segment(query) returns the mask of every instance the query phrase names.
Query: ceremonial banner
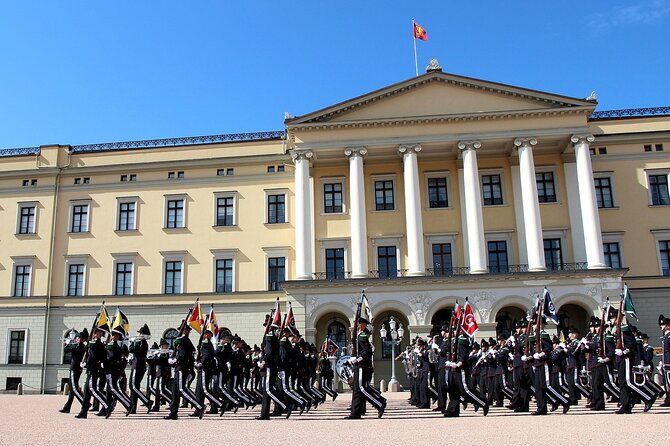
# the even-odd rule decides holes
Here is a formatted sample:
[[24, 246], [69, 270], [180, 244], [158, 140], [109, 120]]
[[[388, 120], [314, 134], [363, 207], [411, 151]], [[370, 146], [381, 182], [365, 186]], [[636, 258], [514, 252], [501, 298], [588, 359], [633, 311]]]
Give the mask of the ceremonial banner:
[[291, 304], [289, 301], [286, 315], [282, 329], [288, 328], [292, 335], [299, 335], [296, 325], [294, 315]]
[[637, 321], [639, 321], [635, 307], [633, 303], [632, 297], [629, 291], [627, 284], [624, 284], [624, 286], [622, 294], [624, 302], [623, 303], [623, 310], [627, 316], [633, 317]]
[[126, 334], [128, 334], [130, 329], [129, 321], [126, 315], [117, 307], [117, 311], [111, 328], [113, 330], [120, 327], [124, 332]]
[[413, 28], [414, 38], [419, 40], [426, 41], [428, 40], [426, 30], [422, 26], [415, 22], [413, 22]]
[[204, 320], [202, 311], [199, 301], [194, 306], [193, 310], [187, 322], [189, 326], [196, 330], [199, 333], [201, 333], [205, 321]]
[[214, 310], [213, 305], [211, 305], [210, 311], [207, 320], [206, 329], [210, 330], [213, 334], [213, 337], [215, 340], [218, 344], [219, 327], [217, 319]]
[[103, 304], [96, 327], [97, 328], [98, 328], [109, 333], [111, 329], [110, 325], [111, 321], [108, 314], [106, 309]]
[[555, 306], [554, 307], [553, 301], [547, 288], [544, 288], [543, 295], [543, 304], [544, 302], [543, 310], [543, 314], [554, 322], [555, 324], [559, 325], [559, 318], [557, 314]]
[[474, 313], [471, 306], [466, 297], [466, 300], [463, 311], [462, 329], [468, 336], [473, 337], [478, 330], [478, 325], [475, 318]]
[[281, 322], [282, 320], [281, 315], [279, 298], [277, 298], [275, 304], [275, 305], [272, 316], [272, 321], [271, 325], [273, 325], [277, 327], [281, 327]]

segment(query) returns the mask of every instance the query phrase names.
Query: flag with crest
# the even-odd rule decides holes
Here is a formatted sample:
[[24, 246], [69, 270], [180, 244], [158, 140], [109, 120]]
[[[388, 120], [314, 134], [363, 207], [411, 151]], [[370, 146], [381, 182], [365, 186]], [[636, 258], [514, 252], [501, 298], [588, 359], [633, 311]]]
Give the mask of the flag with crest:
[[280, 306], [279, 298], [277, 298], [275, 304], [275, 306], [272, 313], [272, 320], [271, 325], [277, 327], [277, 328], [281, 327], [282, 323], [281, 313]]
[[111, 331], [111, 320], [105, 306], [103, 305], [100, 312], [97, 323], [96, 324], [96, 328], [100, 329], [108, 333]]
[[123, 330], [124, 334], [128, 334], [130, 329], [129, 321], [126, 315], [117, 307], [117, 309], [113, 324], [112, 325], [112, 330], [119, 329]]
[[296, 325], [294, 314], [292, 309], [292, 305], [289, 301], [287, 305], [287, 310], [282, 327], [282, 332], [285, 327], [290, 331], [292, 335], [296, 336], [299, 335]]
[[373, 316], [370, 304], [366, 295], [363, 293], [361, 297], [361, 316], [363, 316], [371, 325], [373, 321]]
[[463, 309], [463, 314], [461, 328], [468, 336], [473, 337], [478, 330], [478, 325], [476, 321], [472, 307], [469, 303], [467, 297]]
[[215, 343], [218, 343], [219, 327], [213, 305], [211, 305], [210, 311], [208, 315], [207, 320], [206, 329], [210, 330], [213, 334], [213, 338], [215, 339]]
[[201, 308], [199, 301], [194, 304], [193, 310], [190, 315], [188, 319], [187, 324], [199, 333], [201, 333], [205, 322], [204, 319], [204, 315]]
[[627, 316], [633, 317], [637, 321], [639, 321], [637, 313], [627, 284], [624, 285], [622, 293], [623, 303], [623, 310]]
[[543, 315], [553, 321], [557, 325], [559, 324], [560, 320], [557, 314], [557, 312], [550, 294], [546, 286], [543, 291]]
[[324, 342], [322, 349], [327, 355], [328, 357], [332, 357], [336, 354], [339, 349], [339, 347], [335, 344], [331, 338], [327, 338]]

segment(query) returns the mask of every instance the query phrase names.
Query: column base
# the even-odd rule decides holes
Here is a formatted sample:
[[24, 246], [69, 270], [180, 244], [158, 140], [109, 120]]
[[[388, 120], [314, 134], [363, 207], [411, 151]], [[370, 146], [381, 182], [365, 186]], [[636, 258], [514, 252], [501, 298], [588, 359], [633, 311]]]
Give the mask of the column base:
[[488, 273], [488, 270], [486, 269], [470, 269], [470, 274], [484, 274]]
[[547, 270], [546, 267], [540, 266], [536, 266], [538, 267], [529, 267], [528, 270], [530, 272], [544, 272]]
[[352, 278], [358, 279], [363, 278], [368, 278], [368, 273], [366, 272], [360, 273], [356, 273], [352, 272], [351, 277]]
[[417, 271], [407, 271], [406, 276], [413, 277], [419, 276], [423, 276], [425, 275], [425, 271], [419, 270]]
[[312, 280], [313, 278], [311, 274], [307, 275], [299, 275], [295, 277], [295, 280]]
[[588, 264], [587, 269], [609, 269], [609, 267], [607, 265], [603, 264]]

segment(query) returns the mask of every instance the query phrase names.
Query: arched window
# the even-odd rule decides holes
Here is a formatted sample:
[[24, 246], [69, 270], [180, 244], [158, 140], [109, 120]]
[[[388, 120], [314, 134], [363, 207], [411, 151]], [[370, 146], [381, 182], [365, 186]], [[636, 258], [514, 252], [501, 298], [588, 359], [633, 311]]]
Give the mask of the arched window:
[[341, 356], [345, 354], [346, 340], [346, 326], [342, 323], [338, 321], [333, 321], [328, 325], [327, 330], [327, 337], [333, 341], [339, 348], [335, 356]]
[[448, 325], [450, 321], [453, 312], [452, 308], [444, 308], [446, 309], [441, 309], [436, 312], [431, 319], [431, 324], [433, 327], [432, 333], [439, 333], [442, 325]]
[[172, 350], [174, 341], [177, 338], [179, 333], [177, 329], [173, 328], [168, 328], [163, 334], [163, 339], [164, 339], [168, 342], [170, 350], [171, 348]]

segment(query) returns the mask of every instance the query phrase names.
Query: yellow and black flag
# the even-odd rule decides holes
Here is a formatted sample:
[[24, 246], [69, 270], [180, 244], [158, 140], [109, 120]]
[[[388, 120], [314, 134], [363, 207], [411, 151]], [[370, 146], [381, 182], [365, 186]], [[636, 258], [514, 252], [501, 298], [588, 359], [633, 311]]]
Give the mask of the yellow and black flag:
[[129, 321], [126, 315], [117, 307], [117, 311], [112, 326], [112, 331], [116, 330], [116, 331], [120, 333], [124, 336], [128, 334], [130, 329]]
[[96, 328], [97, 328], [108, 333], [111, 331], [111, 321], [108, 314], [106, 309], [103, 304], [103, 306], [100, 312], [96, 326]]

